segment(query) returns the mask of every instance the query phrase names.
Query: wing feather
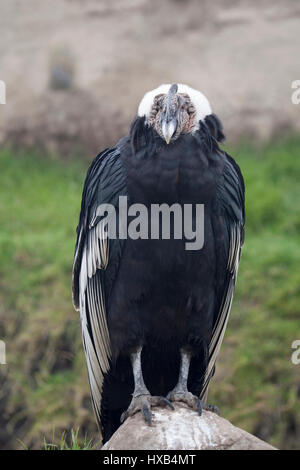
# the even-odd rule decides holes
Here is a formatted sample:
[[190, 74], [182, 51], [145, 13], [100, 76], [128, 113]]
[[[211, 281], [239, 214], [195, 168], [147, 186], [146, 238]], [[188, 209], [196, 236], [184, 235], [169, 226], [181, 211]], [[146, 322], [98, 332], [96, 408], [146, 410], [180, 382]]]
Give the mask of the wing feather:
[[244, 184], [242, 176], [238, 167], [231, 157], [226, 155], [226, 161], [222, 178], [218, 190], [218, 215], [221, 215], [223, 230], [227, 228], [228, 234], [228, 243], [226, 237], [222, 238], [222, 243], [221, 250], [227, 253], [226, 273], [225, 273], [222, 291], [220, 294], [221, 301], [218, 308], [208, 352], [208, 363], [201, 392], [200, 397], [204, 402], [206, 401], [209, 383], [214, 373], [215, 365], [221, 346], [228, 321], [232, 303], [238, 271], [241, 249], [244, 238]]
[[[77, 233], [77, 241], [75, 251], [73, 271], [73, 301], [75, 308], [80, 310], [83, 343], [86, 360], [93, 407], [100, 430], [101, 430], [101, 398], [104, 374], [108, 372], [110, 368], [111, 351], [109, 333], [107, 324], [105, 283], [109, 261], [116, 263], [120, 258], [122, 247], [117, 246], [123, 242], [119, 240], [109, 240], [105, 227], [106, 221], [100, 217], [99, 207], [103, 204], [115, 204], [119, 196], [127, 193], [124, 174], [117, 149], [111, 149], [105, 151], [96, 158], [88, 171], [83, 191], [81, 211]], [[110, 278], [110, 284], [114, 281]]]

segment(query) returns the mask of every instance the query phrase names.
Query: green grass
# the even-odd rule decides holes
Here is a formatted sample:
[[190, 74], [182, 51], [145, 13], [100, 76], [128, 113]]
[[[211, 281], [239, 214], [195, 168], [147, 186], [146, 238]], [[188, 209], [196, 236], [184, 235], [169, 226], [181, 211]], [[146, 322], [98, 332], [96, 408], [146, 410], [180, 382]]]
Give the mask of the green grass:
[[246, 240], [242, 255], [236, 292], [231, 318], [220, 357], [219, 366], [220, 370], [216, 378], [216, 384], [211, 386], [211, 399], [223, 405], [222, 410], [224, 415], [238, 425], [265, 438], [276, 446], [288, 448], [299, 448], [300, 427], [299, 400], [299, 368], [291, 362], [291, 342], [300, 337], [300, 204], [300, 160], [300, 139], [289, 139], [255, 149], [250, 145], [244, 145], [233, 151], [243, 171], [246, 185]]
[[[97, 444], [92, 441], [94, 440], [88, 439], [85, 435], [84, 439], [80, 439], [79, 434], [79, 427], [75, 430], [71, 428], [70, 435], [64, 430], [61, 435], [57, 437], [54, 430], [52, 434], [51, 442], [46, 441], [48, 440], [44, 436], [43, 446], [43, 450], [93, 450], [97, 448]], [[24, 450], [30, 450], [20, 439], [20, 443]]]
[[52, 438], [52, 443], [47, 442], [46, 438], [44, 438], [44, 450], [91, 450], [95, 449], [96, 445], [93, 440], [86, 437], [82, 440], [79, 437], [79, 427], [75, 431], [72, 429], [69, 437], [68, 434], [65, 430], [58, 439], [56, 445], [54, 443], [56, 439], [54, 432]]
[[[89, 394], [81, 342], [79, 320], [71, 305], [71, 272], [75, 238], [74, 233], [79, 212], [82, 186], [87, 166], [85, 161], [62, 162], [58, 159], [25, 153], [16, 155], [8, 150], [0, 152], [0, 221], [0, 339], [6, 339], [8, 366], [1, 366], [0, 370], [7, 390], [5, 404], [0, 400], [0, 422], [9, 439], [2, 446], [18, 447], [18, 437], [29, 448], [43, 447], [43, 437], [60, 448], [62, 443], [72, 449], [72, 440], [52, 441], [53, 428], [62, 435], [64, 429], [80, 428], [75, 437], [84, 445], [85, 436], [98, 437], [88, 398]], [[299, 386], [299, 367], [291, 363], [291, 343], [300, 337], [299, 319], [300, 315], [300, 138], [291, 138], [260, 147], [245, 143], [234, 149], [227, 149], [238, 161], [245, 177], [247, 214], [246, 235], [233, 309], [217, 368], [216, 376], [211, 386], [210, 402], [217, 404], [221, 409], [222, 415], [234, 423], [282, 448], [298, 448], [300, 443]]]

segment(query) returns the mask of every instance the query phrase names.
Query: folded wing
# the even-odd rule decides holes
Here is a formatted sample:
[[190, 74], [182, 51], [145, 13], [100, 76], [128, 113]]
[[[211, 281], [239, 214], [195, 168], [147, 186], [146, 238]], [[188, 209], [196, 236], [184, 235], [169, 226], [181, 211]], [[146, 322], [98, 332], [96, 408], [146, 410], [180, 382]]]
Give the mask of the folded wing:
[[81, 210], [78, 227], [73, 269], [73, 302], [75, 309], [80, 310], [83, 342], [93, 405], [98, 424], [101, 430], [101, 399], [103, 379], [103, 375], [109, 371], [111, 354], [109, 334], [107, 326], [106, 305], [117, 273], [123, 246], [125, 240], [109, 239], [105, 230], [106, 220], [101, 209], [109, 204], [117, 208], [119, 196], [127, 194], [124, 171], [121, 163], [118, 149], [108, 149], [96, 157], [88, 171], [83, 190]]
[[214, 319], [214, 325], [212, 337], [209, 346], [209, 352], [208, 365], [205, 376], [200, 398], [206, 400], [209, 382], [214, 372], [215, 365], [225, 332], [231, 307], [238, 270], [241, 250], [244, 240], [244, 225], [245, 221], [244, 198], [244, 182], [239, 167], [235, 162], [228, 154], [224, 154], [225, 162], [223, 173], [218, 185], [216, 202], [212, 219], [216, 250], [217, 265], [216, 280], [216, 287], [217, 301]]

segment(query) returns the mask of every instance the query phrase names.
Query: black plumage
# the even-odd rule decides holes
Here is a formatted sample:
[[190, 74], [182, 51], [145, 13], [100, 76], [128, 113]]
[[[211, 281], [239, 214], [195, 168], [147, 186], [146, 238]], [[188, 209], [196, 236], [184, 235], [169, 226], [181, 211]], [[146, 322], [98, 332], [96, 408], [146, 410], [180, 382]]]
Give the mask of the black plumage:
[[[133, 122], [129, 136], [122, 139], [115, 148], [108, 149], [98, 155], [89, 168], [85, 182], [77, 234], [73, 274], [73, 299], [76, 309], [80, 308], [84, 345], [94, 408], [105, 442], [120, 424], [120, 415], [129, 407], [134, 387], [133, 375], [129, 355], [142, 344], [142, 367], [145, 384], [152, 395], [166, 396], [177, 384], [180, 365], [180, 348], [185, 347], [192, 352], [187, 389], [205, 402], [209, 382], [214, 372], [215, 364], [225, 330], [231, 305], [244, 233], [244, 183], [239, 167], [231, 157], [219, 148], [218, 142], [224, 138], [221, 123], [215, 115], [211, 115], [201, 122], [198, 130], [190, 134], [183, 134], [175, 141], [167, 145], [150, 126], [146, 125], [144, 117], [137, 117]], [[204, 247], [197, 251], [185, 250], [185, 240], [117, 239], [101, 242], [102, 219], [96, 212], [100, 204], [109, 203], [117, 207], [119, 195], [128, 196], [129, 204], [142, 203], [148, 208], [152, 204], [204, 204]]]

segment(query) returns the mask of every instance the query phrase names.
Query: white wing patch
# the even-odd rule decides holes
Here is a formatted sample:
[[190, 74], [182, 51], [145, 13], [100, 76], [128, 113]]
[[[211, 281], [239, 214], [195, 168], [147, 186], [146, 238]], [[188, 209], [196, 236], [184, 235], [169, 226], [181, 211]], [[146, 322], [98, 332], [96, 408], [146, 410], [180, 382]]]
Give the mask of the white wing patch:
[[104, 231], [105, 225], [104, 221], [100, 221], [97, 225], [90, 227], [87, 234], [83, 250], [79, 280], [79, 304], [83, 342], [86, 358], [88, 374], [93, 405], [99, 427], [101, 427], [101, 398], [103, 382], [103, 374], [109, 372], [111, 352], [109, 335], [106, 318], [105, 300], [100, 278], [95, 271], [106, 269], [108, 263], [109, 251], [109, 245], [108, 240]]
[[[196, 110], [196, 114], [195, 125], [193, 131], [199, 130], [199, 121], [204, 119], [208, 115], [212, 114], [212, 110], [208, 100], [201, 92], [190, 87], [184, 84], [178, 84], [178, 93], [184, 93], [189, 95], [192, 102]], [[172, 84], [163, 84], [157, 88], [146, 93], [140, 103], [138, 110], [138, 114], [140, 117], [144, 116], [148, 117], [150, 113], [153, 103], [155, 96], [162, 94], [167, 94]]]
[[231, 227], [230, 245], [227, 268], [229, 271], [231, 276], [228, 287], [223, 299], [218, 318], [216, 322], [212, 337], [209, 346], [209, 360], [206, 372], [203, 386], [200, 397], [204, 403], [206, 402], [208, 387], [221, 346], [225, 332], [230, 313], [239, 266], [240, 252], [242, 243], [241, 238], [241, 224], [237, 222]]

